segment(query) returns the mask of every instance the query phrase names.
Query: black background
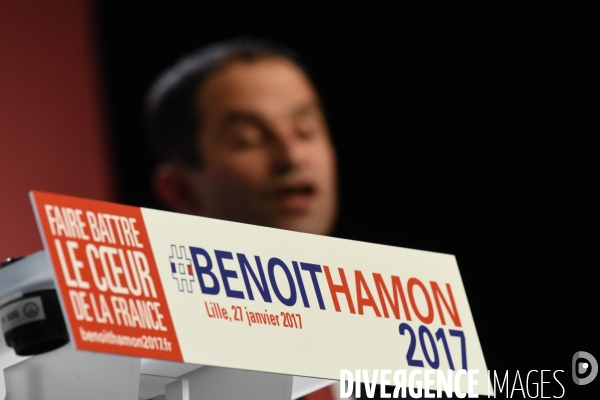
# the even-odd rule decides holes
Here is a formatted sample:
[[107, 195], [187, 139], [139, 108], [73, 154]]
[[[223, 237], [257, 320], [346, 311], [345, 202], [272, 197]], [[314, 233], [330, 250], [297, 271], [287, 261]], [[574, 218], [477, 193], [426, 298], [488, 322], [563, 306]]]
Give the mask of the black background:
[[[97, 2], [95, 18], [101, 65], [121, 203], [161, 208], [148, 189], [153, 163], [144, 140], [141, 119], [142, 98], [155, 77], [182, 55], [213, 41], [245, 34], [275, 40], [296, 49], [311, 66], [326, 106], [330, 127], [338, 150], [341, 192], [341, 216], [334, 236], [456, 255], [489, 369], [527, 372], [532, 369], [565, 370], [557, 376], [566, 387], [566, 398], [575, 398], [600, 384], [596, 381], [586, 388], [574, 386], [571, 379], [571, 356], [580, 349], [600, 357], [598, 349], [598, 259], [594, 257], [598, 248], [597, 146], [593, 138], [598, 132], [598, 103], [594, 37], [599, 32], [583, 18], [587, 11], [569, 12], [559, 9], [385, 8], [370, 6], [318, 7], [300, 3], [272, 8], [226, 4], [221, 7], [146, 4], [140, 8]], [[549, 395], [560, 395], [560, 388], [554, 384]]]

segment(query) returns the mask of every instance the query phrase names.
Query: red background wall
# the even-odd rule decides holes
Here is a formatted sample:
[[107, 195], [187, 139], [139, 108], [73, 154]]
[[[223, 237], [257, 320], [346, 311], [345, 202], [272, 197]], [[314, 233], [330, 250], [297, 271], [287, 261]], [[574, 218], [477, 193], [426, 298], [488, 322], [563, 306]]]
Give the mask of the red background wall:
[[80, 0], [59, 0], [51, 1], [36, 0], [27, 2], [7, 1], [0, 5], [0, 259], [27, 254], [43, 249], [28, 196], [28, 191], [34, 189], [105, 200], [113, 198], [109, 157], [101, 107], [90, 4]]

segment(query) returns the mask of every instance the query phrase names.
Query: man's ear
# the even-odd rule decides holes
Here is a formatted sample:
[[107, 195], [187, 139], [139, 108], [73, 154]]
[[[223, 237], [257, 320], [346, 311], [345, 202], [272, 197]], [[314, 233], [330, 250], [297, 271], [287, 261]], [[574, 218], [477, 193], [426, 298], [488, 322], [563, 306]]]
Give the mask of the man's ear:
[[190, 171], [181, 166], [170, 163], [164, 163], [157, 166], [153, 174], [152, 183], [153, 191], [163, 204], [175, 212], [197, 215], [202, 215], [202, 209], [201, 200], [197, 189], [194, 185]]

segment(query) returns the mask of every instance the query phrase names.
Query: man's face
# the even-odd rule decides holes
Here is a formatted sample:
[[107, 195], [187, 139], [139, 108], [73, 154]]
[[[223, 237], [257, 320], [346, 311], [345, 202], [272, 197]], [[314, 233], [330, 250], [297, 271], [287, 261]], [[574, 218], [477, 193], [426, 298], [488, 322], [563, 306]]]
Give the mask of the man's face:
[[200, 87], [198, 95], [201, 123], [197, 146], [202, 158], [202, 167], [191, 172], [193, 194], [199, 204], [199, 213], [208, 217], [318, 234], [328, 234], [332, 228], [337, 212], [337, 195], [335, 154], [317, 94], [311, 83], [301, 69], [284, 59], [274, 57], [250, 61], [235, 61], [213, 75]]

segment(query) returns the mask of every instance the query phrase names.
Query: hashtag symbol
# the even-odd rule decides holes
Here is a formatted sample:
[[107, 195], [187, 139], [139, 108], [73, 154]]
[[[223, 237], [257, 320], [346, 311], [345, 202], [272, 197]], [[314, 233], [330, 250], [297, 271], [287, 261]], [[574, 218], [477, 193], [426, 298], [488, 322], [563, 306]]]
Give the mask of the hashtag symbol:
[[169, 259], [170, 260], [172, 275], [175, 280], [177, 280], [179, 291], [183, 292], [185, 287], [189, 293], [193, 292], [192, 284], [195, 280], [193, 272], [191, 260], [187, 256], [186, 251], [184, 246], [179, 246], [179, 252], [176, 245], [171, 245], [171, 255]]

